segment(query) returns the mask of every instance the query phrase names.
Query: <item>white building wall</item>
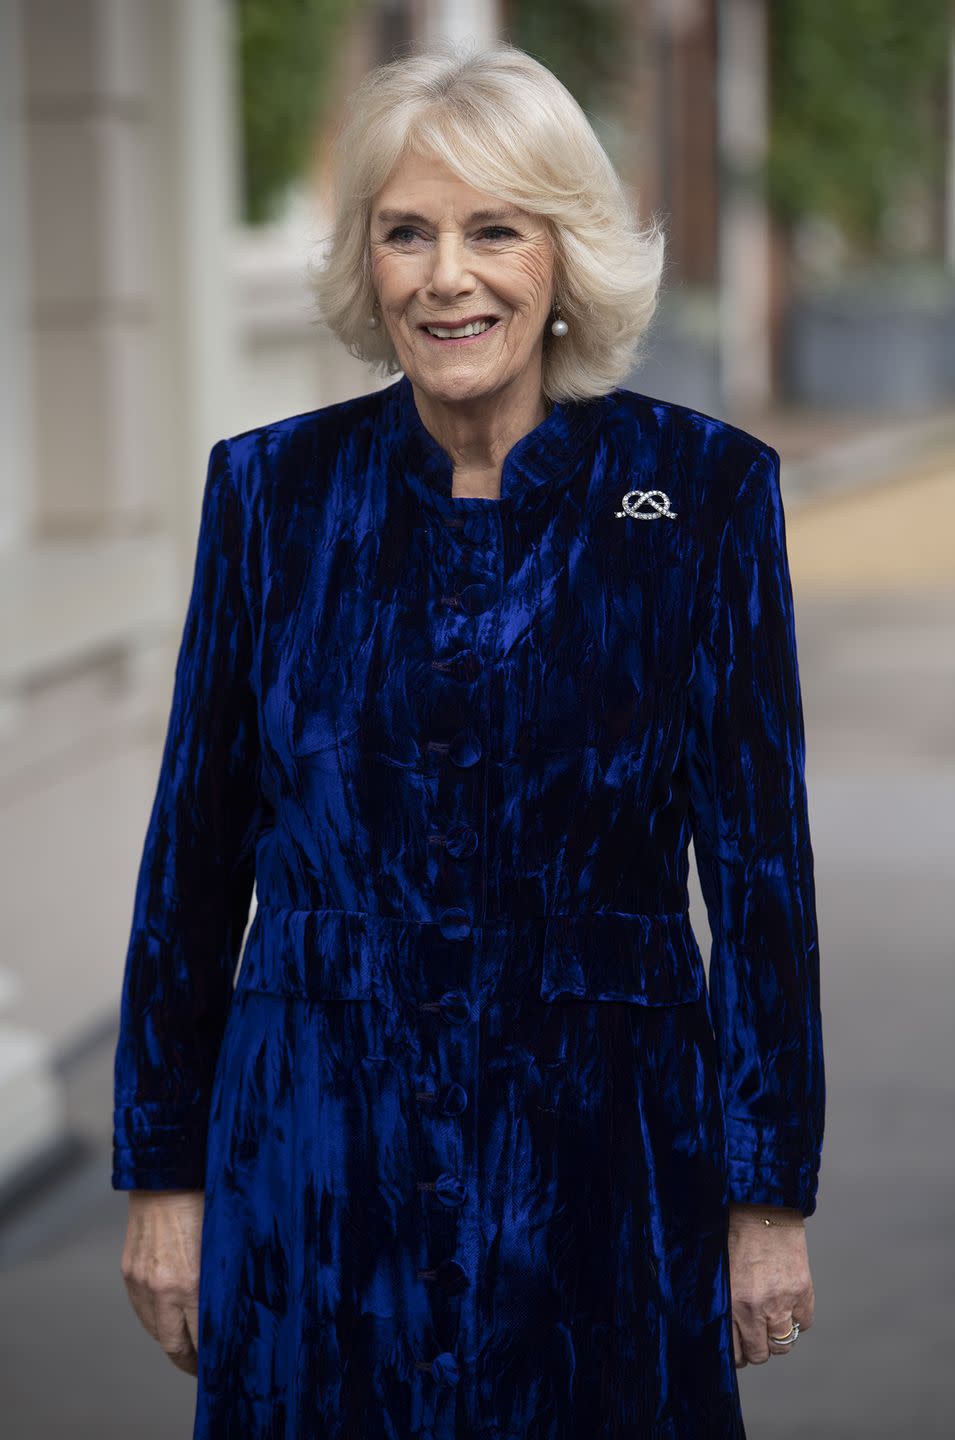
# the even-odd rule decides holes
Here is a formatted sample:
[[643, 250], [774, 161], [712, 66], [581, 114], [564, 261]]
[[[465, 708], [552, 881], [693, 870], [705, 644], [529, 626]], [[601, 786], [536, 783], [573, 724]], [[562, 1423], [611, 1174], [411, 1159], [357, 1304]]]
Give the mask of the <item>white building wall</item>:
[[193, 559], [206, 458], [214, 439], [244, 423], [237, 387], [238, 320], [232, 254], [238, 181], [230, 0], [8, 0], [0, 9], [3, 94], [7, 113], [0, 153], [4, 194], [21, 200], [2, 207], [5, 240], [0, 257], [0, 340], [4, 369], [5, 462], [0, 489], [0, 899], [5, 919], [0, 976], [0, 1189], [17, 1166], [56, 1141], [64, 1116], [51, 1061], [115, 1020], [138, 864], [157, 773]]
[[[6, 464], [0, 479], [0, 895], [5, 921], [0, 971], [0, 1183], [28, 1153], [56, 1141], [65, 1117], [51, 1061], [115, 1025], [138, 863], [157, 775], [193, 561], [207, 453], [219, 437], [390, 383], [373, 375], [311, 321], [305, 265], [325, 222], [316, 215], [258, 234], [240, 226], [235, 12], [230, 0], [8, 0], [0, 6], [0, 73], [5, 119], [0, 136], [0, 179], [8, 203], [0, 209], [0, 352]], [[484, 43], [496, 34], [496, 5], [428, 2], [415, 28]], [[349, 54], [360, 70], [369, 32], [358, 25]]]

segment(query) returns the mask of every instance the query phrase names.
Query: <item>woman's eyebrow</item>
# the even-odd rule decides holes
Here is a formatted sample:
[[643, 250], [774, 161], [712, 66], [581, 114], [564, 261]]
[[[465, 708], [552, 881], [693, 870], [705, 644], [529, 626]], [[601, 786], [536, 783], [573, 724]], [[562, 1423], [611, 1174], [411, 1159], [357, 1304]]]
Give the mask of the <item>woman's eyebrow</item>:
[[[379, 223], [416, 223], [428, 225], [433, 223], [429, 218], [417, 212], [386, 209], [377, 212], [376, 219]], [[515, 207], [477, 210], [470, 215], [465, 223], [472, 224], [494, 222], [516, 218], [521, 213]]]

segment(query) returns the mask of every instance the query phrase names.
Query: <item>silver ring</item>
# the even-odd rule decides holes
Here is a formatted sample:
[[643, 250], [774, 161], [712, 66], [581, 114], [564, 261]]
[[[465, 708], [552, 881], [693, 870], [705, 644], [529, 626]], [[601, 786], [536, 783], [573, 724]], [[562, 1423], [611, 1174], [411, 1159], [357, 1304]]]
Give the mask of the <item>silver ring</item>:
[[795, 1343], [799, 1339], [800, 1327], [799, 1322], [793, 1321], [789, 1332], [783, 1337], [769, 1336], [770, 1340], [777, 1344], [789, 1346]]

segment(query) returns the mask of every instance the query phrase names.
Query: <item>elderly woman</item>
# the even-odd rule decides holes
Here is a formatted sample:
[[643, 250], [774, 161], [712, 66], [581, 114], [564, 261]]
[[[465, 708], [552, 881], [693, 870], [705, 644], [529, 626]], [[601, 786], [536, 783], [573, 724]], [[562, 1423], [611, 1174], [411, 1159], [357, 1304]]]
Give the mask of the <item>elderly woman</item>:
[[[788, 1353], [814, 1316], [804, 1221], [814, 1210], [825, 1113], [817, 935], [804, 773], [804, 734], [777, 451], [729, 422], [621, 387], [655, 306], [662, 268], [661, 231], [638, 228], [621, 182], [578, 105], [551, 72], [504, 44], [477, 54], [430, 48], [377, 69], [360, 86], [343, 132], [334, 241], [315, 281], [322, 315], [348, 350], [402, 378], [378, 390], [218, 441], [211, 451], [194, 573], [159, 780], [139, 872], [116, 1052], [114, 1187], [131, 1191], [122, 1270], [137, 1315], [176, 1365], [198, 1376], [194, 1437], [407, 1440], [744, 1437], [736, 1370]], [[712, 933], [708, 976], [687, 912], [691, 837]]]

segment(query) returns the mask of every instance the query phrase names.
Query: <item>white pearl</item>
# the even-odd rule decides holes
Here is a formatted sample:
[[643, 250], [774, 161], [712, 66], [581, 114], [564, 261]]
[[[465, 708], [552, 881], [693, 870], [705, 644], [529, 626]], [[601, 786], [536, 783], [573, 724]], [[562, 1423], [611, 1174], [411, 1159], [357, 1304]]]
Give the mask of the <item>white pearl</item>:
[[568, 328], [567, 322], [562, 319], [556, 319], [551, 326], [551, 332], [556, 336], [564, 336], [568, 332]]
[[379, 324], [379, 320], [377, 316], [373, 314], [367, 318], [366, 325], [367, 323], [368, 328], [377, 328]]

